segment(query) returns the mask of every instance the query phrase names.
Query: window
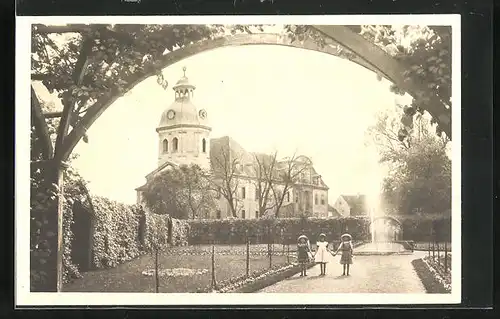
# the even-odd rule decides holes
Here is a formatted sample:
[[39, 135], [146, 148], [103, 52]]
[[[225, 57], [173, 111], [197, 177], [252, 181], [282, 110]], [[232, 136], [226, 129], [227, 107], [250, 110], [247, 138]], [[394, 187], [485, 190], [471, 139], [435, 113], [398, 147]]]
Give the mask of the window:
[[325, 205], [325, 196], [323, 195], [321, 195], [321, 205]]
[[246, 198], [246, 191], [245, 187], [242, 187], [241, 190], [241, 198], [244, 199]]
[[163, 153], [167, 153], [168, 151], [168, 141], [169, 140], [165, 139], [163, 141]]
[[259, 200], [259, 194], [257, 189], [255, 189], [255, 199], [254, 197], [255, 201], [257, 201]]
[[205, 153], [206, 153], [206, 140], [204, 137], [202, 140], [202, 152]]
[[319, 195], [315, 194], [315, 200], [314, 198], [315, 205], [318, 205], [319, 201], [318, 203], [318, 196]]
[[259, 218], [259, 211], [255, 211], [255, 214], [256, 218]]
[[173, 150], [174, 152], [178, 151], [178, 138], [176, 137], [174, 137], [172, 141], [173, 143]]
[[245, 219], [245, 210], [242, 210], [241, 218], [244, 219]]
[[221, 219], [221, 211], [219, 210], [217, 210], [216, 215], [217, 219]]
[[287, 198], [286, 201], [289, 202], [290, 202], [290, 192], [287, 192], [286, 197]]

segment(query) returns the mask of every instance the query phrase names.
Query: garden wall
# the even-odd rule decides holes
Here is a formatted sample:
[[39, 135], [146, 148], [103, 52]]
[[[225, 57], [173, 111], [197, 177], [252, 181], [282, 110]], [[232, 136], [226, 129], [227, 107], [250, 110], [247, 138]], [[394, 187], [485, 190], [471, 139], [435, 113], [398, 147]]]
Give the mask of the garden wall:
[[[329, 241], [336, 241], [342, 233], [349, 232], [355, 241], [365, 241], [371, 239], [370, 230], [370, 219], [366, 217], [350, 217], [344, 218], [319, 219], [315, 218], [257, 219], [189, 220], [190, 229], [189, 234], [189, 245], [209, 244], [213, 242], [221, 244], [244, 244], [248, 235], [252, 243], [269, 243], [269, 242], [290, 244], [295, 243], [298, 236], [303, 233], [307, 235], [314, 242], [320, 233], [325, 233]], [[432, 233], [436, 236], [436, 240], [447, 241], [451, 240], [451, 221], [450, 217], [423, 216], [402, 216], [397, 218], [402, 223], [403, 233], [403, 240], [428, 241]]]

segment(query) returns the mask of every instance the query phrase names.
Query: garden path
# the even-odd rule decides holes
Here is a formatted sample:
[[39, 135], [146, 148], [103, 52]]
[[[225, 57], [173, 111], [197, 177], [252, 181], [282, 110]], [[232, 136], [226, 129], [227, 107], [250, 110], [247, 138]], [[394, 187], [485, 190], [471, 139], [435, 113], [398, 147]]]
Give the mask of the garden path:
[[342, 272], [342, 266], [338, 263], [339, 257], [335, 257], [333, 262], [328, 263], [327, 268], [327, 275], [323, 277], [319, 277], [320, 271], [319, 264], [308, 270], [308, 277], [301, 277], [298, 274], [292, 277], [265, 288], [258, 292], [267, 293], [284, 293], [288, 292], [295, 293], [425, 293], [425, 289], [413, 267], [411, 261], [422, 257], [423, 252], [415, 252], [414, 254], [408, 255], [373, 255], [355, 256], [353, 262], [349, 276], [341, 276]]

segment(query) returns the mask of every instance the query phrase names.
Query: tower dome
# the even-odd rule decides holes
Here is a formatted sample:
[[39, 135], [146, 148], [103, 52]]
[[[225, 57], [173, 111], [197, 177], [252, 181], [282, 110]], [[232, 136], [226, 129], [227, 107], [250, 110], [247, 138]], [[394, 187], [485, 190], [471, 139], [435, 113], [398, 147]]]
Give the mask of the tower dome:
[[159, 149], [158, 166], [162, 165], [166, 162], [173, 162], [177, 164], [196, 164], [205, 169], [209, 169], [210, 165], [209, 156], [209, 137], [211, 129], [208, 122], [207, 113], [205, 109], [199, 109], [192, 103], [193, 93], [196, 87], [192, 84], [186, 76], [186, 68], [183, 67], [184, 74], [177, 82], [173, 88], [175, 95], [175, 99], [173, 103], [162, 112], [158, 126], [156, 130], [159, 136]]
[[177, 82], [173, 88], [175, 92], [175, 100], [161, 115], [160, 121], [158, 126], [157, 131], [181, 125], [182, 126], [199, 126], [197, 125], [208, 126], [207, 112], [202, 109], [198, 110], [192, 102], [193, 94], [196, 87], [190, 83], [185, 73], [187, 68], [183, 67], [184, 75]]

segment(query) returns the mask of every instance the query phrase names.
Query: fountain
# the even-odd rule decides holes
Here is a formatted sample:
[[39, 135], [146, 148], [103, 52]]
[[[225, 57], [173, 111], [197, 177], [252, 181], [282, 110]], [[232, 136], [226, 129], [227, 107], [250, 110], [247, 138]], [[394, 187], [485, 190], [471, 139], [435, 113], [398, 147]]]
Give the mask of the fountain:
[[[381, 254], [404, 253], [407, 252], [402, 245], [395, 242], [397, 235], [397, 231], [389, 219], [383, 218], [385, 214], [381, 206], [380, 200], [381, 188], [381, 182], [382, 178], [374, 175], [371, 180], [373, 181], [372, 186], [367, 191], [365, 207], [370, 219], [370, 225], [371, 241], [368, 243], [356, 249], [356, 254]], [[374, 170], [375, 173], [378, 170]]]

